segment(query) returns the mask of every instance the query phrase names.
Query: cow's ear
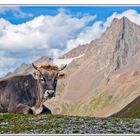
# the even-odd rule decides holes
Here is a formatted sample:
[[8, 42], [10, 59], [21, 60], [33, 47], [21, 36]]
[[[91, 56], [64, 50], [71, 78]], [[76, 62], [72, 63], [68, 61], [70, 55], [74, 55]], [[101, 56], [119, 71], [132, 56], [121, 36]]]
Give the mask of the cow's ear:
[[66, 77], [66, 74], [62, 72], [59, 72], [58, 74], [58, 78], [61, 79]]
[[38, 72], [33, 72], [32, 77], [33, 75], [34, 79], [39, 79], [39, 75]]

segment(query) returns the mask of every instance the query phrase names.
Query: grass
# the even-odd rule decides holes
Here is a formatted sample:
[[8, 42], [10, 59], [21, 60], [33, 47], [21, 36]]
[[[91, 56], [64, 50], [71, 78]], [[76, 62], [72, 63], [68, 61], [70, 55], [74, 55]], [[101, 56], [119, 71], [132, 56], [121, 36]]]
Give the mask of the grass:
[[133, 118], [140, 118], [140, 96], [138, 97], [134, 100], [134, 101], [129, 104], [119, 112], [113, 115], [114, 116], [118, 117]]
[[140, 119], [124, 118], [107, 118], [105, 119], [89, 117], [66, 116], [58, 115], [26, 115], [10, 113], [0, 113], [0, 134], [120, 134], [124, 133], [129, 134], [136, 134], [140, 133], [140, 127], [139, 129], [140, 123]]
[[95, 109], [96, 110], [101, 110], [110, 105], [112, 101], [112, 96], [106, 96], [106, 93], [101, 93], [103, 94], [98, 95], [95, 97], [91, 99], [87, 102], [86, 103], [80, 102], [69, 105], [69, 106], [65, 104], [66, 105], [61, 106], [62, 108], [61, 114], [64, 114], [76, 116], [78, 114], [80, 116], [94, 116]]

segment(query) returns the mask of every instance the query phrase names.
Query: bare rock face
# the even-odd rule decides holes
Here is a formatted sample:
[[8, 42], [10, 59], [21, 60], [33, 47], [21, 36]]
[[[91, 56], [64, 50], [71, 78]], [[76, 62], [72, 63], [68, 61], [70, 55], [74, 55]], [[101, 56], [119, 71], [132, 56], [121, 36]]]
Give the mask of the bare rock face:
[[111, 59], [111, 63], [112, 67], [116, 70], [120, 68], [126, 67], [131, 67], [135, 66], [135, 64], [139, 61], [137, 61], [140, 57], [140, 49], [139, 45], [140, 41], [140, 26], [137, 25], [131, 22], [125, 17], [123, 17], [120, 22], [121, 22], [121, 30], [117, 39], [112, 58]]
[[80, 45], [77, 47], [68, 52], [59, 58], [72, 58], [77, 57], [83, 54], [84, 53], [85, 53], [89, 46], [88, 44], [84, 45]]
[[[79, 46], [75, 48], [61, 57], [62, 58], [70, 58], [79, 56], [84, 53], [84, 55], [72, 61], [68, 66], [65, 71], [66, 75], [65, 79], [58, 80], [56, 97], [46, 102], [45, 105], [50, 108], [53, 114], [76, 115], [83, 116], [106, 117], [121, 111], [124, 107], [131, 103], [135, 99], [140, 96], [140, 39], [140, 26], [133, 23], [125, 17], [113, 20], [111, 26], [106, 29], [106, 30], [99, 39], [91, 41], [89, 44]], [[6, 76], [17, 74], [28, 74], [33, 70], [31, 65], [22, 64], [14, 73], [10, 73]], [[53, 63], [48, 57], [42, 57], [42, 58], [34, 62], [38, 66], [39, 66], [45, 63]]]
[[[111, 25], [102, 35], [99, 39], [93, 41], [85, 47], [87, 48], [84, 56], [74, 61], [68, 66], [67, 71], [67, 76], [63, 83], [64, 85], [63, 89], [61, 92], [60, 96], [45, 103], [52, 109], [53, 114], [59, 114], [74, 115], [85, 116], [106, 117], [118, 112], [140, 95], [140, 77], [139, 73], [140, 59], [140, 26], [135, 24], [130, 21], [125, 17], [118, 19], [114, 19]], [[74, 49], [72, 54], [74, 54]], [[76, 49], [80, 50], [79, 48]]]

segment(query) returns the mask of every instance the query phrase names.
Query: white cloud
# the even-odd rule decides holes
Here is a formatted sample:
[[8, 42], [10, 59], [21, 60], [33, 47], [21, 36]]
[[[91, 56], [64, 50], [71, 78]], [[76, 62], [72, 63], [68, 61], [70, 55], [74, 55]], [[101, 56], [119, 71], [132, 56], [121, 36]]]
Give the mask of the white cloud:
[[72, 39], [67, 42], [67, 47], [65, 52], [66, 52], [76, 47], [80, 44], [80, 45], [84, 44], [89, 43], [93, 40], [94, 40], [100, 37], [102, 33], [106, 30], [106, 28], [110, 26], [114, 18], [116, 18], [120, 19], [125, 16], [126, 17], [131, 21], [139, 25], [140, 25], [140, 14], [135, 11], [136, 10], [131, 9], [126, 11], [125, 11], [119, 14], [116, 13], [118, 12], [115, 12], [111, 15], [113, 16], [108, 17], [106, 21], [105, 22], [101, 21], [96, 21], [92, 26], [84, 28], [82, 32], [81, 31], [76, 39]]
[[13, 49], [14, 51], [18, 51], [36, 49], [44, 49], [42, 48], [49, 49], [58, 49], [62, 50], [65, 46], [67, 41], [68, 40], [75, 37], [84, 28], [88, 22], [94, 19], [94, 17], [90, 16], [84, 17], [80, 19], [71, 17], [71, 16], [64, 14], [61, 13], [55, 16], [41, 16], [36, 18], [29, 22], [17, 25], [10, 24], [9, 22], [3, 22], [3, 19], [0, 20], [2, 27], [1, 25], [1, 30], [2, 34], [0, 40], [0, 44], [1, 48], [0, 49], [8, 50]]
[[[0, 21], [0, 51], [1, 55], [0, 60], [1, 61], [0, 66], [1, 69], [5, 69], [7, 73], [7, 68], [13, 67], [14, 66], [15, 68], [21, 64], [22, 63], [29, 63], [38, 58], [41, 56], [46, 55], [50, 56], [55, 57], [59, 56], [65, 49], [67, 44], [67, 41], [71, 39], [76, 38], [79, 33], [86, 27], [89, 22], [95, 19], [95, 16], [86, 16], [79, 18], [73, 17], [70, 15], [65, 13], [64, 11], [60, 10], [60, 14], [59, 12], [56, 16], [51, 16], [45, 15], [47, 16], [41, 16], [37, 17], [30, 21], [22, 24], [15, 25], [1, 18]], [[6, 62], [7, 59], [7, 64]]]
[[84, 44], [89, 43], [93, 40], [99, 38], [101, 34], [105, 31], [105, 28], [103, 27], [103, 23], [102, 21], [99, 21], [95, 22], [92, 26], [88, 27], [87, 27], [84, 29], [83, 30], [78, 36], [76, 39], [69, 40], [67, 43], [67, 47], [66, 51], [68, 51], [76, 47], [76, 46]]
[[128, 17], [132, 21], [140, 25], [140, 14], [133, 10], [129, 10], [122, 13], [121, 14], [113, 13], [112, 16], [108, 17], [105, 22], [101, 21], [97, 21], [90, 25], [88, 24], [92, 21], [93, 22], [96, 17], [95, 15], [84, 15], [80, 17], [75, 16], [75, 17], [69, 14], [65, 13], [65, 9], [60, 9], [58, 14], [54, 16], [41, 16], [37, 17], [30, 21], [22, 24], [14, 25], [4, 19], [0, 19], [0, 69], [5, 71], [6, 74], [9, 70], [13, 70], [22, 63], [30, 63], [34, 60], [39, 58], [41, 56], [46, 55], [54, 57], [57, 57], [81, 44], [89, 43], [91, 41], [100, 37], [101, 35], [111, 23], [114, 18], [120, 18], [124, 16]]
[[25, 18], [29, 17], [33, 17], [33, 14], [29, 13], [26, 13], [21, 10], [21, 8], [17, 7], [0, 7], [0, 14], [7, 14], [5, 13], [10, 12], [13, 14], [11, 15], [17, 18], [24, 18], [27, 17]]
[[104, 24], [105, 27], [111, 26], [110, 25], [114, 18], [116, 18], [120, 19], [125, 16], [126, 17], [132, 22], [136, 23], [136, 24], [140, 25], [140, 14], [136, 11], [132, 9], [125, 11], [119, 14], [116, 12], [113, 13], [112, 16], [108, 17], [107, 20]]

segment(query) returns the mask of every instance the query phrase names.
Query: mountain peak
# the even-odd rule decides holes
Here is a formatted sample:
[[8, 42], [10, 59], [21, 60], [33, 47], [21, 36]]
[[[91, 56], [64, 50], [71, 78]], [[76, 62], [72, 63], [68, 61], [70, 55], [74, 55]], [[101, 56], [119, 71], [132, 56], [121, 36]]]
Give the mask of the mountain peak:
[[114, 18], [112, 22], [110, 27], [115, 26], [119, 26], [116, 24], [119, 24], [123, 26], [133, 24], [133, 22], [132, 22], [125, 16], [123, 16], [123, 17], [119, 19], [120, 18]]
[[132, 22], [125, 16], [123, 16], [120, 20], [124, 22], [124, 21], [129, 22], [127, 21]]
[[131, 66], [135, 64], [133, 63], [138, 61], [136, 61], [140, 56], [138, 55], [139, 53], [139, 46], [140, 38], [139, 40], [140, 33], [140, 29], [139, 25], [136, 24], [132, 22], [126, 17], [124, 16], [119, 20], [120, 26], [119, 31], [115, 30], [120, 33], [118, 35], [118, 36], [116, 40], [116, 44], [114, 49], [113, 56], [111, 62], [113, 59], [113, 64], [111, 65], [115, 66], [115, 70], [119, 69], [123, 67], [133, 67]]
[[122, 26], [123, 31], [127, 25], [128, 27], [129, 25], [132, 26], [130, 25], [135, 24], [131, 22], [127, 17], [124, 16], [120, 19]]

